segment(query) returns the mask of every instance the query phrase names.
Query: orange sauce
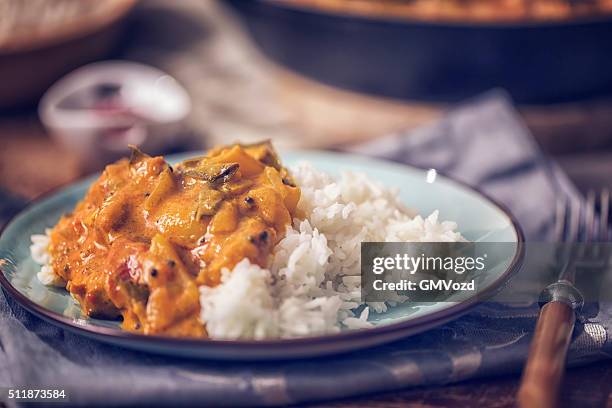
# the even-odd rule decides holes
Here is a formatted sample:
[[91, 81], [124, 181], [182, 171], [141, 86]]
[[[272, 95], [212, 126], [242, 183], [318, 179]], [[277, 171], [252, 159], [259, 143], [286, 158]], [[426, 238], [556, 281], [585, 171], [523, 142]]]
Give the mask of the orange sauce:
[[105, 318], [123, 318], [123, 329], [148, 334], [200, 337], [207, 335], [199, 316], [199, 285], [215, 286], [220, 283], [222, 268], [230, 269], [245, 258], [263, 267], [267, 266], [272, 249], [281, 238], [297, 211], [300, 193], [269, 143], [249, 146], [235, 145], [213, 149], [205, 156], [188, 160], [173, 168], [160, 157], [149, 157], [136, 150], [130, 160], [124, 159], [107, 167], [72, 213], [64, 216], [52, 230], [50, 249], [53, 270], [67, 282], [66, 287], [78, 302], [86, 315]]

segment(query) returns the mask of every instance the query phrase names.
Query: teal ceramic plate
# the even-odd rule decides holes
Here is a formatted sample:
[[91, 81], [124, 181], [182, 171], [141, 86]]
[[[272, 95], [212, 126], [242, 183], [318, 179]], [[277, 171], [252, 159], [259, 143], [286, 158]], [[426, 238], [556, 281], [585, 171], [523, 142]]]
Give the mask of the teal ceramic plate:
[[[522, 260], [523, 240], [519, 226], [508, 211], [472, 188], [430, 171], [352, 155], [309, 151], [283, 153], [283, 162], [289, 166], [303, 160], [310, 162], [317, 168], [336, 175], [343, 170], [363, 172], [386, 185], [399, 188], [402, 202], [426, 215], [439, 209], [441, 219], [456, 221], [462, 234], [470, 241], [503, 242], [514, 243], [512, 253], [502, 257], [493, 267], [487, 270], [480, 287], [486, 289], [477, 296], [465, 297], [460, 300], [417, 304], [413, 302], [396, 307], [383, 314], [370, 314], [375, 328], [347, 331], [332, 335], [283, 340], [249, 341], [228, 341], [193, 339], [182, 339], [134, 334], [120, 330], [118, 322], [94, 319], [81, 315], [79, 308], [66, 291], [45, 287], [37, 281], [36, 274], [39, 269], [29, 255], [30, 236], [53, 226], [62, 214], [71, 210], [77, 201], [83, 197], [93, 178], [78, 182], [33, 203], [12, 220], [6, 227], [0, 238], [1, 283], [5, 291], [30, 312], [51, 323], [80, 334], [105, 342], [140, 350], [182, 356], [222, 359], [272, 359], [295, 358], [344, 352], [381, 344], [424, 331], [458, 317], [483, 298], [499, 289], [519, 267]], [[184, 156], [169, 157], [170, 162], [181, 160]]]

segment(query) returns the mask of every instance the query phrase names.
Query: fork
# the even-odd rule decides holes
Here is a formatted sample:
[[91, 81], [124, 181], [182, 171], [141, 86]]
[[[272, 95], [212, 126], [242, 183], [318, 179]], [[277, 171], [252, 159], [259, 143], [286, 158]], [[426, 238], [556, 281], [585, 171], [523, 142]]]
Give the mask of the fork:
[[[607, 261], [607, 252], [598, 244], [610, 241], [610, 190], [604, 189], [597, 195], [592, 191], [588, 192], [585, 206], [570, 205], [566, 199], [557, 202], [555, 217], [555, 234], [557, 247], [558, 271], [558, 280], [547, 287], [542, 293], [540, 299], [541, 309], [517, 397], [518, 405], [522, 408], [551, 408], [557, 405], [559, 389], [563, 375], [567, 352], [574, 328], [577, 313], [584, 303], [583, 297], [575, 286], [576, 267], [586, 263], [600, 267], [604, 267]], [[599, 214], [596, 212], [599, 203]]]

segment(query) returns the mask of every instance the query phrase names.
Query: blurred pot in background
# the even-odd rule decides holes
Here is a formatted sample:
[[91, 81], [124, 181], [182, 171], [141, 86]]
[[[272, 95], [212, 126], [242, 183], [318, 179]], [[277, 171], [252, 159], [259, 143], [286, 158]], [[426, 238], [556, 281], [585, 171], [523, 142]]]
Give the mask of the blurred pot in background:
[[0, 79], [0, 110], [25, 106], [34, 104], [51, 84], [64, 74], [77, 67], [104, 57], [112, 50], [118, 40], [124, 18], [138, 0], [0, 0]]
[[[447, 102], [459, 101], [496, 87], [506, 89], [518, 103], [555, 103], [612, 95], [612, 8], [607, 1], [563, 1], [527, 0], [511, 2], [487, 0], [425, 1], [355, 0], [227, 0], [228, 4], [236, 10], [255, 41], [269, 58], [299, 73], [330, 85], [363, 93], [412, 101]], [[538, 10], [537, 6], [556, 5], [560, 8], [544, 15], [516, 14], [507, 4], [524, 4], [527, 10]], [[472, 10], [477, 6], [484, 6], [485, 14], [480, 11]]]
[[52, 137], [67, 149], [77, 154], [84, 170], [96, 170], [128, 153], [128, 144], [136, 145], [149, 153], [158, 153], [175, 144], [185, 129], [184, 121], [191, 109], [191, 101], [186, 91], [174, 78], [155, 68], [137, 63], [121, 61], [109, 61], [91, 64], [72, 72], [52, 86], [40, 101], [39, 116]]

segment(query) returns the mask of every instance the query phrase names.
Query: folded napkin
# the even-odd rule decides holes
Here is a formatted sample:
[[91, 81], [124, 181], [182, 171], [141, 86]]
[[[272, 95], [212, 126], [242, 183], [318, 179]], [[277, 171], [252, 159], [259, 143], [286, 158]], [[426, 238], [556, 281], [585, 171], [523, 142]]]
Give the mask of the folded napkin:
[[[462, 318], [424, 333], [388, 345], [350, 354], [316, 359], [269, 363], [216, 362], [179, 359], [140, 353], [99, 343], [57, 328], [34, 317], [0, 294], [0, 385], [53, 386], [66, 389], [71, 401], [90, 406], [95, 405], [157, 404], [164, 405], [197, 404], [201, 406], [245, 405], [276, 405], [338, 398], [429, 384], [443, 384], [477, 377], [519, 372], [524, 364], [538, 309], [535, 305], [515, 308], [493, 302], [483, 303]], [[518, 218], [529, 240], [550, 239], [551, 219], [556, 196], [561, 193], [579, 200], [575, 190], [564, 175], [544, 158], [504, 94], [495, 92], [468, 103], [449, 114], [438, 123], [412, 132], [390, 136], [355, 149], [396, 161], [439, 169], [444, 173], [480, 187], [508, 207]], [[578, 364], [605, 357], [610, 350], [608, 331], [612, 324], [611, 311], [600, 306], [598, 315], [580, 326], [569, 353], [569, 364]]]

